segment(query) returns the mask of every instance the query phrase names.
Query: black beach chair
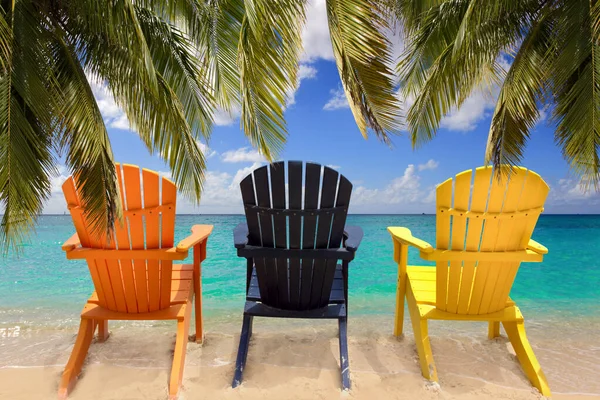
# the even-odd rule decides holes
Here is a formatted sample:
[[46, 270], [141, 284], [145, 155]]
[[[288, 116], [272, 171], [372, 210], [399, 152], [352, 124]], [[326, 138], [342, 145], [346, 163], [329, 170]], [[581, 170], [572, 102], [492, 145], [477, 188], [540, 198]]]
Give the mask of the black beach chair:
[[304, 170], [302, 162], [290, 161], [286, 167], [283, 161], [259, 168], [242, 180], [240, 184], [247, 222], [237, 226], [234, 231], [234, 240], [238, 255], [247, 259], [246, 301], [244, 311], [243, 324], [232, 387], [241, 384], [246, 361], [254, 317], [305, 318], [337, 319], [339, 324], [340, 365], [343, 390], [350, 388], [347, 333], [348, 265], [353, 258], [363, 236], [362, 230], [358, 227], [345, 227], [352, 186], [348, 180], [333, 169], [312, 163], [306, 163]]

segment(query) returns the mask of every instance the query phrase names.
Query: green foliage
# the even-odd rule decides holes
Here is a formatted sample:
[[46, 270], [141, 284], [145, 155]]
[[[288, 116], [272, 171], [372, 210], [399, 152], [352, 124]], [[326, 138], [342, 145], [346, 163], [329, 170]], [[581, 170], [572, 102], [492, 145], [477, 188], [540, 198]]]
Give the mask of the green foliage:
[[[301, 36], [307, 0], [0, 0], [0, 202], [4, 209], [0, 238], [5, 250], [18, 245], [32, 228], [51, 192], [51, 177], [56, 174], [57, 155], [63, 156], [70, 171], [78, 178], [80, 195], [89, 213], [88, 218], [99, 233], [108, 230], [122, 213], [112, 152], [106, 128], [88, 80], [96, 79], [106, 86], [147, 148], [165, 160], [179, 189], [192, 200], [200, 201], [206, 164], [197, 141], [210, 139], [214, 109], [241, 110], [241, 126], [246, 136], [269, 159], [275, 158], [285, 142], [287, 134], [284, 112], [288, 95], [296, 89], [298, 62], [302, 49]], [[391, 69], [390, 43], [386, 39], [387, 22], [381, 6], [374, 0], [328, 0], [327, 9], [334, 50], [343, 85], [359, 128], [364, 136], [370, 128], [385, 142], [397, 129], [397, 103]]]
[[[406, 118], [414, 146], [419, 145], [433, 138], [438, 130], [441, 118], [454, 107], [458, 107], [476, 89], [498, 90], [499, 94], [490, 129], [485, 160], [494, 164], [517, 164], [522, 158], [524, 148], [531, 132], [539, 118], [541, 109], [550, 105], [550, 122], [556, 126], [555, 139], [575, 172], [586, 182], [597, 186], [600, 182], [600, 114], [600, 3], [596, 0], [498, 0], [493, 2], [480, 0], [389, 0], [389, 6], [405, 30], [407, 49], [398, 65], [403, 92], [416, 98]], [[501, 66], [502, 58], [510, 58], [507, 72]]]

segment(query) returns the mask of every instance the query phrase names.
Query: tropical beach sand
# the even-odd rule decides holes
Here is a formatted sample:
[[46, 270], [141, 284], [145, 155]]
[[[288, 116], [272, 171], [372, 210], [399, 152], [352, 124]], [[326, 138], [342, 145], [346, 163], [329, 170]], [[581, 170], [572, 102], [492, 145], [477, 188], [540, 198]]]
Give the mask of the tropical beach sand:
[[[356, 322], [350, 331], [349, 346], [353, 388], [348, 394], [340, 390], [338, 362], [339, 358], [336, 323], [322, 320], [312, 324], [296, 321], [282, 321], [256, 320], [243, 385], [237, 389], [230, 388], [239, 337], [232, 325], [222, 327], [221, 332], [209, 331], [202, 346], [195, 343], [188, 344], [181, 399], [346, 399], [480, 399], [484, 398], [531, 399], [542, 398], [525, 377], [506, 338], [502, 337], [490, 341], [485, 338], [485, 326], [478, 324], [482, 334], [473, 337], [472, 331], [456, 331], [453, 335], [432, 333], [432, 344], [440, 379], [440, 387], [421, 378], [412, 332], [407, 328], [406, 336], [398, 340], [388, 333], [387, 328], [375, 320]], [[167, 326], [148, 326], [112, 325], [110, 340], [104, 343], [93, 343], [83, 373], [70, 399], [165, 399], [175, 335]], [[74, 340], [74, 329], [72, 334], [49, 333], [46, 341], [40, 342], [39, 335], [21, 338], [22, 353], [11, 352], [20, 368], [0, 368], [0, 399], [54, 399], [61, 372]], [[593, 399], [599, 384], [595, 380], [598, 370], [592, 354], [587, 361], [585, 354], [574, 355], [571, 361], [567, 357], [557, 361], [563, 365], [551, 365], [552, 358], [542, 349], [545, 344], [538, 341], [535, 347], [549, 378], [556, 399]], [[577, 364], [580, 371], [575, 371], [572, 364]]]

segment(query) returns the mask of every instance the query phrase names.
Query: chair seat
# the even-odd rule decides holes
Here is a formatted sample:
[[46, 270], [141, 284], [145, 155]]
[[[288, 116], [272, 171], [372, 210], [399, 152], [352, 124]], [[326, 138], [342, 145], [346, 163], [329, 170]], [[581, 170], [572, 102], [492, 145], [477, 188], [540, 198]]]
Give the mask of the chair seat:
[[[425, 304], [435, 306], [436, 304], [436, 266], [407, 266], [407, 272], [408, 284], [409, 284], [415, 297], [417, 304]], [[515, 304], [512, 299], [508, 298], [506, 305], [506, 307], [514, 306]]]
[[[185, 304], [188, 300], [192, 292], [193, 286], [193, 264], [172, 264], [172, 277], [170, 301], [171, 305], [181, 304]], [[88, 300], [88, 303], [99, 304], [99, 300], [96, 292], [94, 291]]]
[[[342, 266], [337, 264], [332, 287], [330, 295], [329, 303], [334, 304], [341, 304], [345, 302], [344, 291], [344, 287], [342, 271]], [[248, 292], [246, 299], [249, 301], [253, 301], [260, 302], [261, 300], [260, 292], [255, 268], [253, 268], [252, 275]]]

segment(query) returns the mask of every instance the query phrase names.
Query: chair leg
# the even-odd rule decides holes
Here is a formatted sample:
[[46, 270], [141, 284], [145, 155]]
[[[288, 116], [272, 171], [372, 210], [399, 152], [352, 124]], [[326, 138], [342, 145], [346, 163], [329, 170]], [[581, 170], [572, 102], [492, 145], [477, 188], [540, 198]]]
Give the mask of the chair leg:
[[243, 377], [243, 373], [245, 366], [248, 352], [249, 344], [250, 339], [252, 334], [253, 316], [244, 315], [242, 328], [236, 361], [236, 365], [232, 387], [235, 388], [241, 384]]
[[488, 339], [493, 339], [500, 336], [500, 322], [494, 321], [490, 321], [488, 324]]
[[348, 355], [347, 332], [347, 318], [339, 318], [339, 338], [340, 358], [340, 362], [342, 385], [342, 389], [346, 391], [351, 389], [351, 383], [349, 373], [349, 359]]
[[405, 303], [406, 291], [407, 279], [406, 275], [399, 272], [398, 275], [396, 295], [396, 302], [394, 330], [394, 336], [398, 337], [403, 334], [403, 329], [404, 315]]
[[172, 367], [170, 376], [169, 393], [169, 400], [177, 400], [181, 386], [185, 363], [186, 349], [188, 341], [189, 329], [192, 306], [189, 300], [186, 306], [185, 316], [183, 320], [177, 320], [177, 333]]
[[98, 342], [105, 342], [109, 337], [108, 324], [108, 320], [96, 320], [96, 322], [98, 329], [97, 338]]
[[417, 304], [413, 294], [409, 289], [407, 296], [409, 310], [415, 338], [416, 345], [419, 357], [422, 374], [426, 379], [437, 382], [438, 380], [437, 372], [433, 357], [432, 351], [428, 334], [428, 320], [421, 318]]
[[62, 399], [66, 399], [68, 395], [72, 390], [80, 373], [94, 334], [94, 328], [95, 324], [93, 320], [87, 319], [82, 319], [76, 341], [69, 359], [66, 365], [60, 381], [58, 392], [58, 397]]
[[551, 393], [545, 376], [535, 356], [527, 338], [523, 322], [503, 322], [504, 328], [526, 375], [534, 386], [540, 391], [543, 396], [550, 397]]
[[200, 256], [201, 249], [199, 245], [194, 246], [194, 264], [193, 283], [194, 287], [195, 323], [195, 342], [202, 344], [204, 339], [202, 307], [202, 296], [201, 273], [201, 254]]

